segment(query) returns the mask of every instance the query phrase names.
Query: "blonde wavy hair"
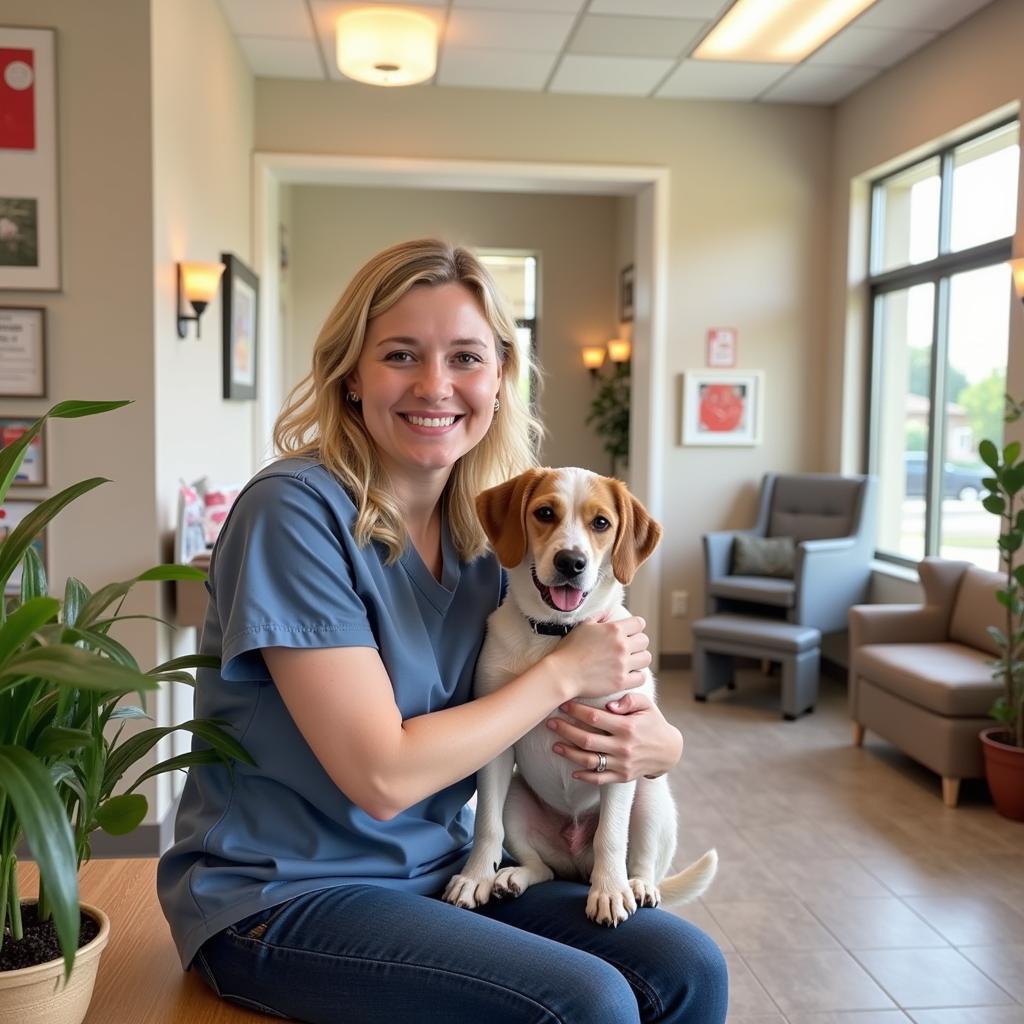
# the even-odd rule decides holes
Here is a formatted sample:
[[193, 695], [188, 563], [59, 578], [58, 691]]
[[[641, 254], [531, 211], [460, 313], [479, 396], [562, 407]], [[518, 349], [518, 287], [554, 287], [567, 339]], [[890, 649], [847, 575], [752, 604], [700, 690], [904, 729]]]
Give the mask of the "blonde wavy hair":
[[326, 319], [314, 346], [312, 370], [290, 393], [274, 427], [274, 445], [281, 455], [317, 458], [346, 487], [358, 510], [353, 536], [361, 547], [376, 539], [387, 548], [387, 565], [398, 560], [408, 540], [402, 511], [389, 487], [388, 477], [358, 406], [346, 400], [346, 378], [355, 370], [364, 345], [368, 322], [390, 308], [414, 286], [460, 283], [473, 293], [494, 335], [503, 371], [499, 386], [500, 408], [484, 438], [455, 464], [443, 494], [451, 537], [461, 558], [468, 561], [486, 552], [487, 540], [477, 518], [474, 499], [483, 490], [536, 465], [542, 429], [519, 392], [518, 381], [524, 368], [515, 337], [516, 323], [487, 269], [471, 251], [436, 239], [420, 239], [397, 244], [375, 255], [357, 272]]

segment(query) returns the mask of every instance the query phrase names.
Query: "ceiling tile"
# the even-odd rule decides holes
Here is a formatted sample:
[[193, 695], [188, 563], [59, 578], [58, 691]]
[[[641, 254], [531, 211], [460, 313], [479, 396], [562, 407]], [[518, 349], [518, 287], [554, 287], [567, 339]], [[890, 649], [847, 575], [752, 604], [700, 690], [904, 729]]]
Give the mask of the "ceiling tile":
[[592, 0], [586, 13], [637, 16], [652, 16], [707, 19], [715, 19], [732, 5], [732, 0]]
[[[335, 80], [349, 81], [336, 67], [336, 39], [335, 26], [339, 15], [349, 10], [365, 8], [366, 4], [351, 0], [311, 0], [314, 19], [316, 24], [318, 39], [330, 77]], [[425, 3], [403, 3], [402, 7], [422, 13], [429, 17], [438, 25], [439, 33], [443, 30], [445, 11], [444, 6], [430, 6]], [[443, 5], [447, 0], [428, 0], [429, 4]]]
[[842, 31], [807, 59], [809, 64], [822, 64], [878, 68], [885, 68], [900, 61], [925, 44], [938, 37], [938, 33], [919, 30], [902, 30], [866, 28], [855, 25]]
[[855, 23], [857, 27], [888, 28], [907, 28], [937, 31], [945, 31], [988, 4], [992, 0], [877, 0], [876, 4], [867, 10]]
[[782, 81], [765, 93], [761, 100], [768, 102], [793, 102], [830, 105], [846, 97], [879, 73], [878, 69], [833, 67], [822, 65], [803, 64], [795, 69]]
[[457, 8], [466, 8], [511, 11], [529, 11], [547, 13], [565, 13], [576, 14], [584, 7], [585, 0], [453, 0], [452, 7]]
[[702, 20], [628, 17], [588, 15], [579, 22], [567, 52], [596, 55], [616, 55], [650, 57], [677, 57], [687, 49], [708, 23]]
[[728, 100], [754, 100], [767, 88], [782, 78], [793, 66], [774, 63], [757, 63], [685, 60], [661, 87], [656, 95], [665, 98], [719, 99]]
[[243, 36], [239, 36], [238, 41], [250, 68], [256, 77], [308, 79], [324, 79], [324, 72], [317, 51], [315, 40], [307, 40]]
[[221, 0], [221, 4], [233, 32], [238, 35], [287, 37], [292, 38], [312, 38], [313, 30], [307, 10], [303, 0]]
[[441, 58], [438, 82], [442, 85], [541, 91], [559, 55], [552, 53], [446, 47]]
[[575, 18], [568, 14], [458, 9], [451, 9], [449, 16], [445, 43], [461, 47], [556, 52], [563, 47]]
[[563, 58], [549, 87], [549, 91], [561, 93], [583, 93], [630, 96], [647, 96], [675, 62], [670, 59], [649, 59], [629, 57], [588, 56], [568, 55]]

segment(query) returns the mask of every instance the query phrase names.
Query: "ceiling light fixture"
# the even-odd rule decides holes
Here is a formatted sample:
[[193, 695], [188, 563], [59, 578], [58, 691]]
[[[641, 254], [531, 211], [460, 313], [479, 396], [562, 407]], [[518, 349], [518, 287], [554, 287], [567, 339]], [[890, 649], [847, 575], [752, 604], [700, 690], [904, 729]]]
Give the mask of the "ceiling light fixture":
[[437, 25], [429, 16], [414, 11], [385, 8], [366, 8], [343, 13], [336, 22], [336, 48], [338, 69], [346, 76], [360, 82], [387, 87], [413, 85], [432, 78], [436, 68], [438, 37]]
[[801, 62], [873, 4], [877, 0], [737, 0], [693, 53], [695, 59], [795, 64]]

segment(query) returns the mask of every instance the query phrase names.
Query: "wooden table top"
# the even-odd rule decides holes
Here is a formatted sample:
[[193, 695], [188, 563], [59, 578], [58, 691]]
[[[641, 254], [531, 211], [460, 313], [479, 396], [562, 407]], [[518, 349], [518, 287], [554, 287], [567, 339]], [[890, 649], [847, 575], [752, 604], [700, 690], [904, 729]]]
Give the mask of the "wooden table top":
[[[101, 956], [93, 998], [84, 1024], [264, 1024], [271, 1018], [230, 1004], [216, 997], [195, 970], [183, 973], [167, 924], [160, 909], [156, 891], [156, 859], [109, 859], [89, 861], [82, 869], [80, 881], [81, 899], [104, 910], [111, 922], [111, 936]], [[18, 864], [20, 897], [35, 898], [37, 871], [33, 863]]]

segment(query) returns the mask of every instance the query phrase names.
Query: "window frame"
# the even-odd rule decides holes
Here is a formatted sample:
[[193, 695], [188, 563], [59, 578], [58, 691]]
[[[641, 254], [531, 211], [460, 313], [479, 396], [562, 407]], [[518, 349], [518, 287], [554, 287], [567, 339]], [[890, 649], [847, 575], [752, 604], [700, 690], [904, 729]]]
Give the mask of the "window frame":
[[[869, 300], [867, 387], [869, 406], [865, 426], [865, 445], [867, 473], [878, 474], [878, 458], [881, 379], [878, 339], [884, 295], [925, 283], [934, 284], [928, 426], [928, 446], [926, 450], [924, 558], [938, 554], [942, 512], [941, 475], [935, 468], [944, 464], [943, 431], [939, 429], [945, 402], [935, 397], [945, 395], [945, 373], [948, 362], [948, 321], [950, 282], [953, 275], [1006, 262], [1012, 257], [1014, 234], [951, 253], [950, 249], [954, 160], [956, 150], [978, 139], [1012, 125], [1018, 125], [1018, 147], [1021, 143], [1022, 118], [1015, 113], [917, 157], [869, 181], [870, 211], [867, 284]], [[934, 158], [939, 157], [940, 189], [937, 255], [930, 260], [875, 273], [879, 246], [884, 242], [883, 197], [885, 183]], [[876, 560], [914, 569], [919, 560], [875, 548]]]

